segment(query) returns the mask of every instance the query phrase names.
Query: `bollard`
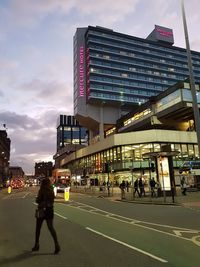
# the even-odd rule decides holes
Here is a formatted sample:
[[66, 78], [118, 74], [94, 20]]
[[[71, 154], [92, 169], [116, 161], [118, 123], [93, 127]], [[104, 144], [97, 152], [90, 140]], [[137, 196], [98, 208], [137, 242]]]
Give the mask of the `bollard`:
[[68, 188], [65, 188], [64, 193], [64, 197], [65, 201], [69, 201], [69, 191], [70, 187], [66, 187]]
[[11, 186], [8, 186], [8, 194], [10, 194], [12, 190]]
[[57, 188], [56, 185], [53, 189], [54, 193], [55, 198], [57, 195]]

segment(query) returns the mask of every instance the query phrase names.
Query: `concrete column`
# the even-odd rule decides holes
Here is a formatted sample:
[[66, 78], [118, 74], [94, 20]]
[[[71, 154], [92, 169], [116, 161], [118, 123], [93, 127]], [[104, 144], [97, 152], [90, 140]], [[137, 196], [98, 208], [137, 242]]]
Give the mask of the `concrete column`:
[[104, 138], [104, 111], [103, 113], [104, 110], [102, 105], [100, 108], [100, 117], [99, 132], [100, 140], [101, 142]]

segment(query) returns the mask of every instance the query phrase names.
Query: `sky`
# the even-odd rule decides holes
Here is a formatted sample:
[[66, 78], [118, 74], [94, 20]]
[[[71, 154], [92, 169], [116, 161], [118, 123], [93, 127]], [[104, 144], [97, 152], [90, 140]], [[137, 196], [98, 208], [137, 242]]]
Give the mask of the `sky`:
[[[53, 161], [53, 156], [56, 152], [56, 133], [57, 119], [60, 114], [73, 115], [73, 37], [77, 27], [98, 26], [110, 28], [115, 31], [139, 37], [146, 38], [154, 28], [155, 24], [173, 29], [175, 46], [185, 47], [185, 42], [181, 11], [181, 0], [103, 0], [99, 1], [89, 0], [0, 0], [0, 130], [5, 123], [8, 135], [11, 140], [11, 151], [10, 166], [21, 166], [26, 174], [34, 174], [35, 162], [46, 161]], [[185, 9], [191, 50], [200, 51], [200, 33], [199, 29], [200, 21], [200, 0], [185, 0]]]

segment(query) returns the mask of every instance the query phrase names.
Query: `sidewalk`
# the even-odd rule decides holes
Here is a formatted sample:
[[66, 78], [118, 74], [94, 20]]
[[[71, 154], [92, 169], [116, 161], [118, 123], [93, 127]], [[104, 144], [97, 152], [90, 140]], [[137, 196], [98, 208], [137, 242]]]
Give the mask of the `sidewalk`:
[[181, 194], [180, 189], [178, 189], [177, 192], [176, 196], [174, 198], [174, 203], [171, 196], [167, 196], [164, 200], [164, 197], [153, 197], [149, 196], [149, 194], [144, 197], [137, 197], [139, 196], [133, 197], [132, 193], [125, 193], [125, 199], [121, 199], [121, 195], [115, 196], [111, 196], [112, 200], [125, 202], [142, 204], [167, 205], [176, 205], [190, 207], [200, 207], [200, 191], [191, 192], [187, 192], [185, 196]]
[[136, 198], [130, 197], [126, 197], [125, 199], [117, 198], [116, 200], [132, 202], [139, 203], [159, 204], [174, 205], [188, 205], [186, 206], [195, 205], [199, 205], [200, 207], [200, 192], [191, 192], [184, 196], [179, 195], [174, 197], [174, 203], [172, 197], [166, 197], [164, 200], [164, 197], [162, 197], [156, 198], [158, 197], [152, 198], [148, 196], [139, 198], [140, 197], [134, 197]]
[[184, 206], [191, 207], [200, 207], [200, 191], [196, 191], [198, 192], [187, 192], [186, 196], [181, 195], [177, 197], [177, 202]]
[[150, 196], [150, 192], [147, 191], [145, 197], [133, 197], [133, 193], [131, 188], [130, 187], [129, 192], [125, 191], [125, 197], [123, 200], [121, 197], [121, 191], [118, 187], [110, 188], [109, 197], [108, 195], [108, 191], [105, 187], [103, 191], [99, 191], [99, 187], [95, 187], [85, 188], [81, 186], [77, 188], [73, 187], [71, 188], [71, 192], [91, 195], [99, 197], [106, 198], [112, 201], [120, 201], [134, 203], [142, 204], [146, 204], [173, 205], [180, 205], [190, 207], [200, 207], [200, 191], [189, 192], [189, 190], [186, 194], [186, 196], [182, 195], [181, 191], [179, 187], [176, 188], [176, 195], [174, 198], [174, 203], [171, 196], [166, 196], [166, 198], [162, 197], [152, 197]]

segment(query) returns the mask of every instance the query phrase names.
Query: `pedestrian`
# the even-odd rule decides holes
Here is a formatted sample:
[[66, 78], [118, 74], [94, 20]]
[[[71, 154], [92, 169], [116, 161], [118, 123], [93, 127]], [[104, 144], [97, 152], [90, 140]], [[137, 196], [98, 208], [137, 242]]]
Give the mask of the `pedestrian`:
[[110, 191], [111, 183], [108, 179], [107, 184], [108, 196], [110, 196]]
[[145, 197], [144, 183], [143, 179], [141, 178], [143, 177], [140, 177], [139, 182], [140, 196], [141, 197], [142, 197], [142, 193]]
[[151, 196], [151, 197], [155, 197], [156, 196], [155, 189], [156, 183], [154, 179], [154, 178], [153, 176], [150, 180]]
[[185, 195], [186, 195], [187, 185], [184, 175], [181, 180], [181, 184], [182, 194]]
[[156, 185], [157, 183], [157, 197], [161, 197], [161, 193], [162, 193], [161, 189], [161, 185], [159, 181], [157, 181]]
[[54, 241], [55, 247], [55, 249], [54, 254], [58, 254], [60, 250], [60, 247], [57, 239], [57, 235], [55, 230], [53, 226], [53, 222], [54, 212], [53, 208], [54, 200], [54, 193], [53, 188], [51, 182], [49, 178], [44, 178], [41, 183], [41, 184], [36, 200], [37, 204], [38, 202], [38, 207], [36, 211], [36, 223], [35, 240], [35, 244], [33, 248], [32, 247], [32, 251], [38, 251], [39, 249], [39, 241], [41, 228], [44, 220], [46, 220], [47, 225], [50, 232]]
[[121, 191], [121, 199], [125, 199], [125, 192], [126, 184], [124, 180], [123, 180], [119, 187], [120, 187]]
[[140, 193], [138, 189], [139, 185], [138, 180], [137, 178], [134, 183], [134, 197], [137, 191], [137, 193], [140, 198]]
[[129, 191], [129, 181], [128, 180], [124, 183], [126, 183], [126, 187], [128, 193]]
[[107, 183], [107, 186], [108, 190], [109, 190], [111, 186], [111, 182], [109, 181], [107, 181], [106, 185]]

